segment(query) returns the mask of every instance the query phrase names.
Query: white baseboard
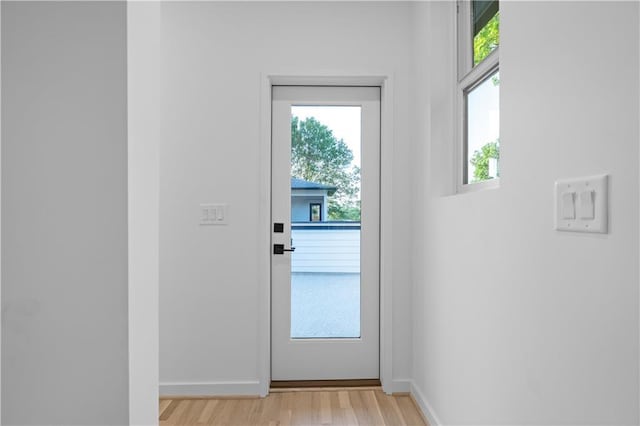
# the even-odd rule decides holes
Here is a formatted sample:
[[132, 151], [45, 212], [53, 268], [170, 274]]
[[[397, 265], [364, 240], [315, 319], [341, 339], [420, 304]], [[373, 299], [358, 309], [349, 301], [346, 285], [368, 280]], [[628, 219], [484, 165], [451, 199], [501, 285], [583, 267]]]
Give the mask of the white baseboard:
[[444, 426], [440, 420], [433, 409], [427, 401], [423, 393], [413, 381], [411, 381], [410, 386], [410, 392], [422, 413], [427, 420], [430, 426]]
[[169, 383], [171, 382], [160, 383], [159, 390], [160, 397], [167, 396], [255, 396], [259, 396], [261, 393], [260, 381], [240, 381], [218, 382], [179, 383]]
[[409, 379], [396, 379], [398, 380], [393, 380], [391, 383], [391, 393], [409, 393], [411, 390], [411, 380]]

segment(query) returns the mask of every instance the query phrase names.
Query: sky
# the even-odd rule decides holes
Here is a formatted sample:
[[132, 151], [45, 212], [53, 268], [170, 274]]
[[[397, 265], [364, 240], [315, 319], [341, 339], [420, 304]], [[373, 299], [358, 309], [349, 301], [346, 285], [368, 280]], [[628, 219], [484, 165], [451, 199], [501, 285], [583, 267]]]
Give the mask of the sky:
[[298, 117], [301, 121], [309, 117], [313, 117], [318, 121], [332, 130], [333, 134], [338, 140], [343, 139], [353, 153], [354, 159], [352, 164], [361, 167], [361, 107], [357, 106], [292, 106], [292, 115]]

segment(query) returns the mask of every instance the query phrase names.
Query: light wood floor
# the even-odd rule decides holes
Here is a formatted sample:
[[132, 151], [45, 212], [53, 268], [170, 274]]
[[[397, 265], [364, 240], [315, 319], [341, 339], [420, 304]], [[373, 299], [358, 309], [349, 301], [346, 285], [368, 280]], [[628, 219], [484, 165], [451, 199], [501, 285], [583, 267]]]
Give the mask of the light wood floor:
[[383, 393], [380, 388], [333, 390], [273, 391], [266, 398], [242, 399], [225, 398], [221, 399], [160, 399], [160, 426], [174, 425], [189, 426], [215, 425], [244, 426], [262, 425], [271, 426], [302, 425], [306, 426], [319, 425], [388, 425], [393, 426], [426, 425], [413, 402], [409, 396], [390, 396]]

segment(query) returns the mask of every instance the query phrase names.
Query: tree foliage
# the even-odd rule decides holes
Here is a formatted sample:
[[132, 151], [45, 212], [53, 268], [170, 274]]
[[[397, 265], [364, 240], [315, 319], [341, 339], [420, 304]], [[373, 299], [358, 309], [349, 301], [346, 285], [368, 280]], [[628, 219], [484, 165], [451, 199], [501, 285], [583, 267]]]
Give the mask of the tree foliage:
[[329, 128], [312, 117], [302, 120], [293, 115], [291, 123], [292, 151], [291, 150], [292, 176], [306, 180], [336, 187], [336, 192], [328, 199], [328, 215], [330, 220], [360, 220], [359, 190], [360, 186], [360, 171], [358, 167], [352, 164], [353, 158], [353, 153], [344, 141], [335, 137]]
[[[493, 178], [489, 173], [489, 167], [490, 159], [494, 159], [498, 162], [500, 157], [499, 142], [499, 138], [496, 141], [490, 142], [484, 145], [480, 150], [476, 150], [471, 158], [470, 163], [474, 168], [473, 182], [481, 181]], [[499, 176], [499, 169], [497, 172], [497, 176]]]
[[488, 56], [499, 44], [499, 27], [500, 15], [498, 11], [475, 36], [473, 42], [473, 51], [474, 65], [478, 64]]
[[[480, 150], [475, 151], [469, 162], [474, 167], [473, 172], [473, 182], [476, 182], [493, 178], [494, 177], [489, 175], [489, 160], [491, 159], [500, 160], [500, 138], [484, 145]], [[500, 176], [499, 170], [497, 170], [496, 176]]]

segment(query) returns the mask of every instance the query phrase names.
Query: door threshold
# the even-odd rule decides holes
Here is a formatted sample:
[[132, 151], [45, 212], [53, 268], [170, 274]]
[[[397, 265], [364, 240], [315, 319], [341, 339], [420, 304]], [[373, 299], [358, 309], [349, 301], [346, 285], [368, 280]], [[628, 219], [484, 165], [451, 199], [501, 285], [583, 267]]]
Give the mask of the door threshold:
[[346, 388], [381, 388], [381, 383], [379, 379], [349, 379], [347, 380], [303, 380], [281, 381], [272, 381], [270, 387], [272, 391], [298, 389], [303, 390], [320, 389], [325, 390], [331, 388], [335, 388], [339, 389]]

